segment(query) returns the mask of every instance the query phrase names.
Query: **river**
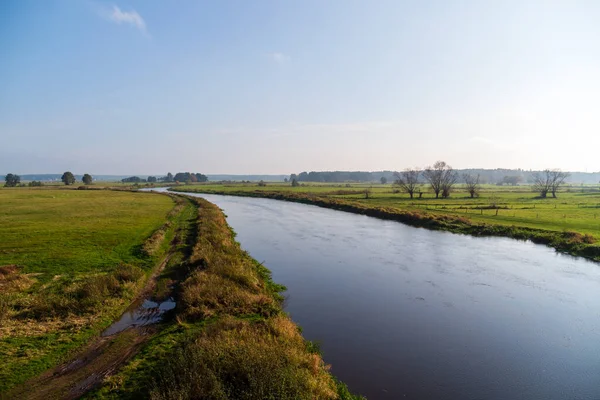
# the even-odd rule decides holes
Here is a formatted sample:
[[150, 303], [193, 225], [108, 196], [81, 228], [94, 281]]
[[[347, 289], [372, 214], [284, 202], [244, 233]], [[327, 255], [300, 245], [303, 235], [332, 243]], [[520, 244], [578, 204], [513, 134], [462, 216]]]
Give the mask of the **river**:
[[332, 365], [332, 372], [354, 391], [373, 399], [558, 399], [600, 399], [600, 265], [558, 253], [548, 247], [506, 238], [479, 238], [411, 227], [399, 223], [306, 205], [273, 200], [198, 194], [223, 209], [243, 248], [272, 271], [274, 280], [287, 286], [285, 309], [302, 328], [305, 338], [320, 342], [325, 361]]

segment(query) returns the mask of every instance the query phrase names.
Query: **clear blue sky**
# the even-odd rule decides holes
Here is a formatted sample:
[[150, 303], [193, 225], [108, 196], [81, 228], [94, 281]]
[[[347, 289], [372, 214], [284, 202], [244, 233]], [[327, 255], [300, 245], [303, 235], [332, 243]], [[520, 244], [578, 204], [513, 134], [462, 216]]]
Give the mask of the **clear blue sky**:
[[599, 171], [600, 163], [600, 1], [334, 1], [132, 1], [128, 2], [0, 0], [0, 172], [32, 173], [73, 171], [77, 173], [132, 174], [196, 171], [207, 173], [288, 173], [306, 170], [397, 170], [412, 166], [426, 166], [441, 158], [455, 167], [517, 167]]

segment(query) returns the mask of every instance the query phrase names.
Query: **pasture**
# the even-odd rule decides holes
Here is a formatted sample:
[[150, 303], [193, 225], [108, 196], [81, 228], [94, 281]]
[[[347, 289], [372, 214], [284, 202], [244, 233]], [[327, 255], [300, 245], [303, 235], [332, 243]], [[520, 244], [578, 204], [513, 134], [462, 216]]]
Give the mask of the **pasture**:
[[0, 190], [0, 353], [3, 362], [0, 366], [0, 392], [7, 388], [56, 364], [118, 316], [140, 288], [161, 254], [161, 250], [149, 251], [144, 245], [165, 223], [175, 203], [168, 197], [154, 194], [99, 190], [61, 190], [42, 188], [5, 188]]
[[305, 183], [293, 188], [289, 183], [268, 183], [264, 186], [259, 186], [255, 183], [241, 183], [209, 184], [178, 186], [176, 190], [187, 190], [210, 193], [259, 195], [269, 193], [295, 194], [313, 196], [321, 198], [337, 199], [367, 207], [392, 209], [398, 211], [407, 211], [438, 216], [445, 215], [465, 218], [476, 223], [522, 227], [561, 232], [570, 231], [591, 235], [600, 240], [600, 191], [597, 186], [569, 186], [563, 187], [556, 198], [539, 198], [529, 185], [509, 186], [482, 185], [479, 197], [470, 198], [464, 187], [458, 184], [449, 199], [436, 198], [424, 184], [421, 189], [423, 193], [420, 199], [417, 193], [413, 199], [390, 184], [339, 184]]

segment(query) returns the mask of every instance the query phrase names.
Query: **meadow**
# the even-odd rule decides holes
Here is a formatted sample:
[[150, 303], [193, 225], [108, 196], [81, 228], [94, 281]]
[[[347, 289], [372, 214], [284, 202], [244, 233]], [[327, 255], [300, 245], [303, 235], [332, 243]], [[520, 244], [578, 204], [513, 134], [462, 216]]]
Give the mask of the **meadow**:
[[175, 204], [168, 196], [128, 192], [54, 189], [0, 188], [0, 322], [0, 352], [3, 362], [0, 366], [0, 392], [60, 362], [119, 315], [137, 293], [155, 264], [165, 250], [165, 246], [155, 242], [167, 233], [163, 228]]
[[250, 183], [211, 183], [179, 186], [174, 190], [245, 196], [266, 197], [308, 203], [386, 218], [395, 219], [414, 225], [474, 234], [488, 234], [536, 240], [568, 252], [595, 258], [600, 255], [596, 246], [582, 250], [600, 239], [600, 191], [597, 186], [567, 186], [562, 188], [556, 198], [539, 198], [528, 185], [508, 186], [482, 185], [478, 198], [470, 198], [464, 187], [458, 185], [448, 199], [436, 199], [426, 186], [421, 187], [422, 197], [417, 194], [413, 199], [390, 184], [336, 184], [306, 183], [293, 187], [288, 183], [268, 183], [264, 186]]

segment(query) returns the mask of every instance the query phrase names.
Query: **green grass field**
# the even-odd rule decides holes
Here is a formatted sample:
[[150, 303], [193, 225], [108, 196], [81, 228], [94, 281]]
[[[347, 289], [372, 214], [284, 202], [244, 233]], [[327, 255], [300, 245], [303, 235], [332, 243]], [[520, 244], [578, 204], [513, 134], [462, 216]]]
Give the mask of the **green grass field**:
[[0, 392], [56, 364], [98, 332], [120, 314], [142, 285], [146, 277], [160, 256], [161, 246], [156, 243], [157, 252], [148, 252], [145, 243], [168, 220], [175, 203], [171, 198], [155, 194], [98, 190], [73, 190], [15, 188], [0, 190], [0, 359]]
[[141, 193], [106, 191], [17, 189], [0, 190], [0, 265], [14, 264], [21, 265], [24, 273], [40, 273], [38, 280], [47, 280], [64, 273], [74, 274], [106, 271], [116, 267], [121, 262], [136, 264], [141, 262], [136, 250], [139, 245], [164, 223], [165, 216], [174, 204], [168, 197]]
[[[255, 184], [200, 184], [176, 187], [182, 191], [190, 190], [194, 191], [237, 194], [252, 193], [292, 193], [312, 195], [324, 198], [341, 199], [368, 207], [378, 207], [436, 215], [449, 215], [463, 217], [477, 223], [523, 227], [560, 232], [571, 231], [591, 235], [600, 240], [600, 190], [596, 187], [588, 186], [564, 187], [556, 199], [552, 198], [541, 199], [527, 186], [506, 186], [484, 185], [478, 198], [471, 199], [459, 184], [449, 199], [435, 199], [434, 195], [424, 185], [422, 198], [410, 199], [406, 193], [396, 193], [397, 189], [391, 185], [371, 184], [334, 184], [308, 183], [303, 186], [293, 187], [289, 184], [271, 183], [261, 187]], [[370, 189], [369, 199], [363, 192]]]

